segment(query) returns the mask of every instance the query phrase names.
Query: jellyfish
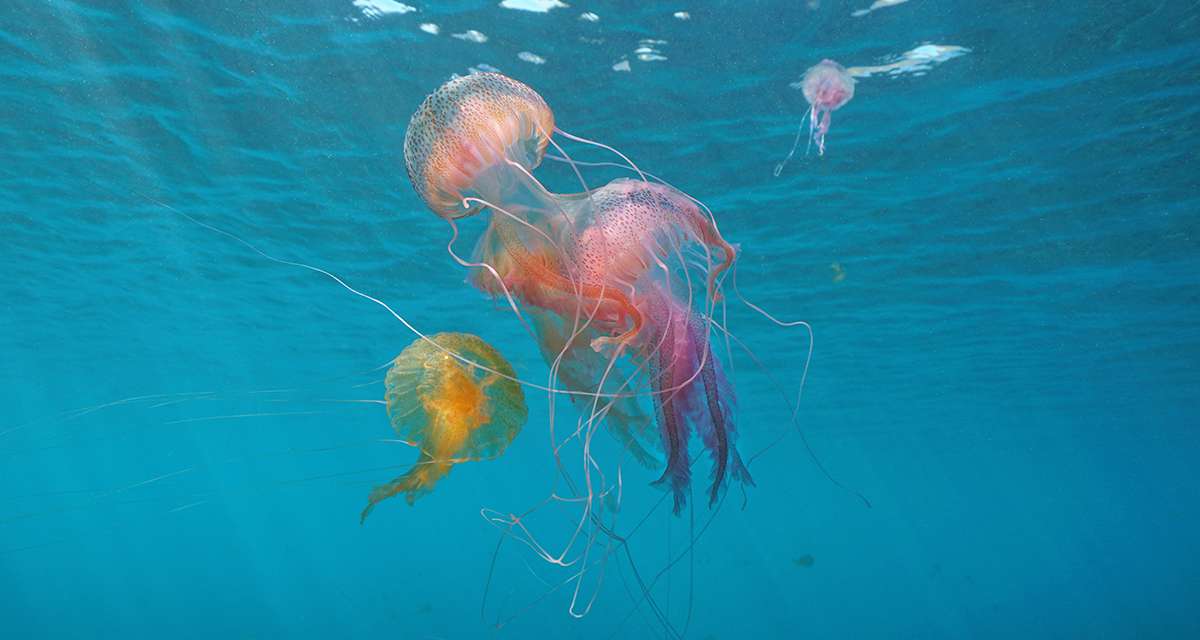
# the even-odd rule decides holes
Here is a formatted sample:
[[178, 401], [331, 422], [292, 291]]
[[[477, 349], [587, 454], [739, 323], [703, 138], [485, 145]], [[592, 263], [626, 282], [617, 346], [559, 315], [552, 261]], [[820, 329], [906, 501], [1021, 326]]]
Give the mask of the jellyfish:
[[[825, 138], [831, 123], [831, 113], [852, 100], [854, 93], [855, 79], [841, 64], [829, 59], [825, 59], [806, 70], [801, 82], [790, 85], [801, 89], [806, 100], [811, 106], [806, 116], [809, 124], [809, 144], [816, 141], [818, 148], [818, 155], [823, 155], [825, 148]], [[793, 157], [803, 130], [803, 118], [800, 129], [787, 156], [775, 168], [774, 175], [779, 176], [786, 164]]]
[[555, 129], [554, 115], [541, 96], [529, 86], [497, 73], [481, 73], [452, 79], [425, 99], [410, 121], [404, 145], [407, 172], [416, 192], [433, 212], [448, 222], [458, 238], [456, 221], [486, 211], [491, 212], [470, 261], [452, 253], [462, 266], [476, 267], [470, 281], [487, 294], [506, 300], [519, 317], [528, 317], [545, 359], [580, 408], [589, 408], [589, 425], [602, 418], [609, 430], [642, 464], [654, 464], [660, 451], [667, 467], [657, 482], [672, 489], [676, 513], [682, 508], [690, 481], [689, 439], [695, 433], [714, 459], [708, 501], [713, 505], [729, 477], [753, 484], [734, 446], [733, 394], [710, 343], [709, 321], [714, 303], [721, 299], [721, 279], [736, 257], [735, 249], [722, 237], [713, 218], [694, 199], [668, 185], [645, 180], [621, 179], [571, 195], [552, 193], [533, 174], [551, 145], [561, 150], [553, 135], [618, 151]]
[[855, 81], [842, 65], [832, 60], [825, 59], [806, 71], [802, 83], [802, 90], [805, 98], [811, 106], [809, 114], [810, 134], [818, 146], [818, 154], [823, 155], [825, 146], [824, 142], [831, 123], [831, 113], [843, 106], [853, 98]]
[[373, 490], [359, 520], [363, 522], [377, 503], [402, 493], [410, 505], [427, 492], [458, 463], [500, 456], [519, 431], [528, 416], [523, 394], [512, 368], [497, 350], [477, 336], [463, 333], [439, 333], [427, 338], [418, 338], [397, 356], [386, 376], [386, 406], [391, 425], [397, 436], [421, 450], [416, 464], [402, 476]]

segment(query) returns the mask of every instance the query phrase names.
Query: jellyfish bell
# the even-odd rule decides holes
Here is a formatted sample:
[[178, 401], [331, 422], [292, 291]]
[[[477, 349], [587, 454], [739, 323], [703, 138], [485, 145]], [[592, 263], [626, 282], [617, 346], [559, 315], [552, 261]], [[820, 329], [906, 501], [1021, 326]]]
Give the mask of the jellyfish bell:
[[521, 169], [528, 173], [540, 164], [554, 127], [554, 115], [539, 94], [526, 85], [498, 73], [485, 72], [454, 78], [428, 96], [411, 118], [404, 141], [404, 154], [408, 175], [414, 188], [427, 205], [438, 215], [451, 220], [475, 214], [484, 206], [480, 203], [464, 204], [464, 198], [475, 196], [491, 202], [515, 191], [510, 182], [523, 179]]
[[855, 80], [841, 64], [829, 59], [825, 59], [807, 70], [802, 81], [802, 92], [808, 102], [812, 105], [824, 110], [831, 111], [836, 110], [850, 101], [854, 94]]
[[458, 463], [499, 457], [519, 432], [528, 415], [523, 393], [511, 366], [494, 347], [474, 335], [462, 333], [441, 333], [425, 338], [418, 338], [396, 357], [385, 379], [387, 414], [398, 438], [420, 449], [418, 461], [407, 473], [371, 491], [368, 504], [360, 516], [363, 521], [378, 502], [403, 493], [410, 505], [427, 492]]
[[622, 178], [613, 181], [591, 193], [590, 224], [581, 226], [573, 252], [586, 279], [595, 282], [610, 280], [613, 286], [629, 285], [644, 277], [648, 271], [671, 260], [677, 247], [690, 243], [716, 253], [710, 256], [716, 263], [708, 275], [709, 295], [719, 300], [717, 278], [731, 266], [735, 257], [735, 250], [720, 234], [713, 223], [690, 198], [670, 186]]

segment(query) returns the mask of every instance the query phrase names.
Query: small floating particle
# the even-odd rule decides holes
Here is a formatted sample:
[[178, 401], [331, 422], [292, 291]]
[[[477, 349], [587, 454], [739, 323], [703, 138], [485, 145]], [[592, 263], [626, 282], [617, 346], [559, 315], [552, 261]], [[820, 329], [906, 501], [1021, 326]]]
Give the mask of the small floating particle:
[[797, 567], [806, 568], [811, 568], [814, 563], [814, 558], [811, 554], [807, 554], [794, 559], [793, 562]]
[[836, 283], [841, 282], [845, 279], [845, 271], [842, 265], [838, 262], [834, 262], [829, 266], [833, 272], [832, 281]]

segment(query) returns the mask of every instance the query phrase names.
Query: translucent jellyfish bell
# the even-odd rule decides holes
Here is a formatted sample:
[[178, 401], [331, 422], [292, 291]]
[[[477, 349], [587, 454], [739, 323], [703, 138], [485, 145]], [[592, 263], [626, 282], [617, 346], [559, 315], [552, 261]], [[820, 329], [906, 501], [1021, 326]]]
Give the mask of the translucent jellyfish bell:
[[[498, 457], [519, 432], [528, 415], [523, 393], [512, 368], [497, 350], [477, 336], [461, 333], [440, 333], [425, 339], [417, 339], [396, 358], [385, 379], [387, 412], [397, 437], [420, 449], [418, 461], [408, 472], [389, 483], [373, 489], [361, 517], [363, 521], [378, 502], [403, 492], [409, 504], [429, 491], [456, 463]], [[474, 363], [465, 363], [450, 353]]]
[[521, 176], [540, 165], [554, 127], [553, 114], [542, 98], [528, 86], [497, 73], [478, 73], [452, 79], [426, 98], [411, 118], [405, 137], [404, 150], [407, 172], [415, 190], [435, 213], [449, 219], [463, 218], [477, 212], [484, 206], [478, 202], [463, 204], [464, 198], [474, 196], [488, 202], [496, 202], [519, 191], [513, 181], [524, 182]]

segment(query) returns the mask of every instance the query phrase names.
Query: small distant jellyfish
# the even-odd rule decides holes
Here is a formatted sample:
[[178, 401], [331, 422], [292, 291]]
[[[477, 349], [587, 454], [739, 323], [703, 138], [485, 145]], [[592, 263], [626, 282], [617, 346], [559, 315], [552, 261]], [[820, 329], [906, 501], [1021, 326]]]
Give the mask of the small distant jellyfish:
[[407, 473], [371, 491], [368, 506], [362, 511], [360, 522], [366, 518], [377, 503], [402, 493], [410, 505], [427, 492], [458, 463], [500, 456], [521, 429], [527, 417], [527, 408], [513, 369], [497, 350], [477, 336], [461, 333], [440, 333], [425, 339], [420, 337], [400, 353], [385, 378], [387, 412], [393, 429], [399, 438], [421, 450], [417, 462]]
[[[811, 106], [808, 114], [810, 143], [817, 142], [818, 154], [823, 156], [825, 148], [825, 138], [830, 126], [832, 112], [842, 107], [853, 98], [856, 81], [842, 65], [827, 58], [807, 70], [800, 84], [804, 97]], [[803, 130], [803, 119], [789, 155], [775, 168], [775, 176], [779, 175], [794, 153]]]
[[813, 140], [817, 142], [819, 155], [823, 155], [825, 137], [831, 122], [831, 113], [843, 106], [853, 98], [855, 81], [843, 66], [832, 60], [826, 59], [806, 71], [802, 85], [803, 94], [811, 106], [809, 117], [810, 130]]

